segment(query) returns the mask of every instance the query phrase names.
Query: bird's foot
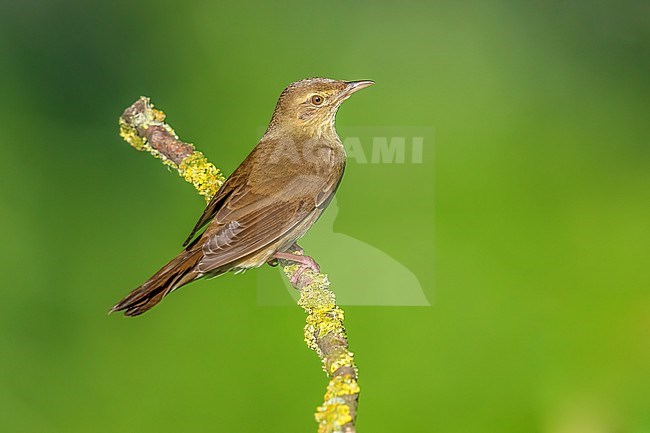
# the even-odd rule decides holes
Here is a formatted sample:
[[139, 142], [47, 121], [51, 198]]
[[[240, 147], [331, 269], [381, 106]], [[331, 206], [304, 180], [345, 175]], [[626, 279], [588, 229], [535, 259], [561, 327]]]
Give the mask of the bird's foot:
[[[276, 252], [273, 256], [274, 259], [277, 259], [291, 261], [300, 265], [298, 269], [295, 271], [290, 280], [291, 284], [295, 286], [297, 285], [304, 271], [308, 269], [318, 273], [320, 272], [320, 268], [314, 259], [309, 256], [295, 254], [284, 252]], [[302, 252], [302, 249], [299, 250]]]

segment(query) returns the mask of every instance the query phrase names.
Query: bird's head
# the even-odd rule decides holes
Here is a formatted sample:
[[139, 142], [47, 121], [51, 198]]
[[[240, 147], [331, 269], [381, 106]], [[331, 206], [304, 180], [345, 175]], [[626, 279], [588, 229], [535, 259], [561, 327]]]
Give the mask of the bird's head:
[[287, 127], [313, 135], [320, 135], [334, 133], [334, 123], [336, 114], [339, 107], [350, 95], [359, 90], [375, 83], [369, 80], [353, 81], [346, 81], [321, 78], [310, 78], [290, 84], [281, 94], [278, 101], [268, 130], [281, 130]]

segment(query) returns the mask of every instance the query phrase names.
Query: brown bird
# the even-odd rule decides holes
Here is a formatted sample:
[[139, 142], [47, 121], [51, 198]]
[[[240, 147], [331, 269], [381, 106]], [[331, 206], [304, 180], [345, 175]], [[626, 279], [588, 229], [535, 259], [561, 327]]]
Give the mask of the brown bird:
[[[313, 78], [292, 83], [281, 93], [268, 128], [259, 143], [225, 182], [207, 206], [184, 244], [185, 250], [112, 308], [110, 312], [123, 311], [128, 316], [135, 316], [145, 312], [157, 304], [167, 294], [199, 278], [216, 276], [229, 271], [240, 271], [261, 266], [275, 259], [288, 259], [301, 264], [301, 270], [316, 265], [309, 257], [291, 254], [287, 251], [316, 221], [330, 202], [341, 180], [345, 165], [345, 152], [334, 126], [335, 116], [340, 105], [353, 93], [374, 83], [370, 81], [344, 81], [321, 78]], [[207, 225], [206, 229], [194, 239], [195, 235]]]

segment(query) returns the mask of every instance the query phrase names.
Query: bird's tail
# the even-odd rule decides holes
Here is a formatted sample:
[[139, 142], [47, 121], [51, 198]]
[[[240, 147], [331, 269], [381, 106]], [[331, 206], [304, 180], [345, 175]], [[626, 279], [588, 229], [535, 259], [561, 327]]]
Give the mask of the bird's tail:
[[124, 311], [125, 316], [137, 316], [147, 311], [153, 307], [172, 291], [196, 279], [199, 275], [194, 269], [200, 257], [200, 251], [183, 251], [180, 255], [173, 259], [139, 287], [135, 289], [110, 310], [108, 314], [118, 311]]

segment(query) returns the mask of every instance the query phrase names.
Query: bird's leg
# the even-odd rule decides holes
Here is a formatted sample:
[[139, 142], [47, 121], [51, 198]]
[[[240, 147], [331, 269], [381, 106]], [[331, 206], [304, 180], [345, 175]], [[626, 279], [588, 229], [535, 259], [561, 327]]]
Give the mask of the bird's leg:
[[[302, 255], [304, 255], [304, 251], [298, 244], [294, 242], [289, 248], [287, 251], [291, 253]], [[276, 267], [279, 265], [278, 258], [274, 257], [267, 261], [268, 265], [272, 267]], [[294, 261], [292, 257], [288, 259]]]
[[291, 278], [291, 283], [295, 286], [298, 282], [302, 274], [306, 269], [310, 269], [315, 272], [320, 272], [320, 267], [312, 257], [303, 255], [304, 251], [296, 244], [291, 248], [300, 254], [295, 254], [287, 252], [277, 252], [272, 256], [274, 260], [287, 260], [299, 264], [300, 266], [296, 271]]
[[[319, 266], [314, 259], [309, 256], [300, 255], [284, 252], [277, 252], [271, 257], [274, 259], [285, 260], [294, 262], [303, 265], [303, 267], [311, 269], [316, 272], [320, 272]], [[276, 261], [274, 260], [270, 260], [269, 262]]]

